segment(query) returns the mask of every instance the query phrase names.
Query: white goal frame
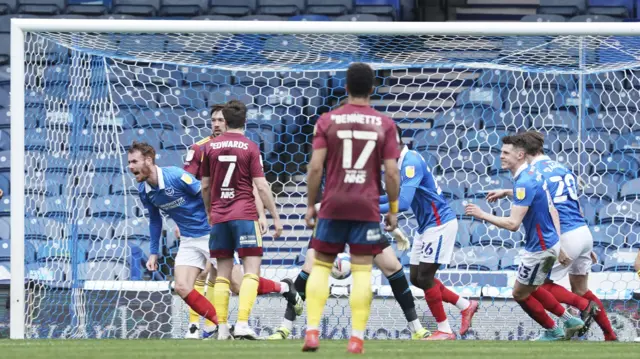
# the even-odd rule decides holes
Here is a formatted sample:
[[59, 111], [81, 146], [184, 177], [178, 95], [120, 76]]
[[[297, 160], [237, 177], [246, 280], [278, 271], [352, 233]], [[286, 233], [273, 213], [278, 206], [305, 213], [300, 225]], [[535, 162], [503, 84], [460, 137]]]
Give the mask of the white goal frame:
[[602, 26], [596, 26], [590, 23], [568, 23], [472, 22], [468, 23], [450, 22], [390, 22], [381, 27], [379, 22], [322, 22], [256, 21], [219, 21], [159, 20], [149, 21], [131, 20], [65, 19], [11, 19], [11, 28], [11, 151], [11, 280], [10, 339], [25, 339], [25, 268], [24, 264], [25, 208], [25, 148], [24, 110], [25, 96], [25, 33], [46, 31], [57, 32], [130, 33], [222, 33], [245, 34], [321, 34], [394, 35], [512, 36], [587, 36], [591, 35], [606, 36], [640, 36], [640, 23], [608, 23]]

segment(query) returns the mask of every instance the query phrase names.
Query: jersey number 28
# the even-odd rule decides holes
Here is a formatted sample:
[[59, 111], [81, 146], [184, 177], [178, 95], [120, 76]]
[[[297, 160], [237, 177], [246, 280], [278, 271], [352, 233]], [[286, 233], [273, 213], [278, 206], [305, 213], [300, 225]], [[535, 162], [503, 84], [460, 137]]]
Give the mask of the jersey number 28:
[[[553, 198], [553, 203], [561, 203], [567, 201], [568, 197], [575, 201], [577, 201], [578, 197], [576, 189], [576, 181], [574, 176], [570, 174], [566, 174], [564, 177], [560, 176], [554, 176], [549, 178], [550, 183], [557, 183], [557, 188]], [[565, 186], [568, 193], [568, 196], [564, 193]]]

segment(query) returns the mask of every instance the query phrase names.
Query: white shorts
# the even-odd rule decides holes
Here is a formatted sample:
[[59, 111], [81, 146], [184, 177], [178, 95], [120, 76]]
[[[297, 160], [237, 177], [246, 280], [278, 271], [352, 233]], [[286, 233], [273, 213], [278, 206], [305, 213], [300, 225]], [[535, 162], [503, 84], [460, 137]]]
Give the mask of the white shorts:
[[592, 261], [590, 255], [593, 249], [593, 238], [588, 226], [583, 226], [565, 233], [560, 236], [560, 240], [561, 246], [564, 251], [572, 260], [571, 264], [565, 267], [558, 262], [556, 262], [551, 272], [550, 279], [554, 281], [559, 281], [568, 274], [577, 275], [585, 275], [589, 273], [591, 269]]
[[534, 252], [530, 252], [526, 251], [522, 254], [520, 263], [517, 274], [517, 281], [524, 285], [535, 286], [542, 285], [548, 276], [555, 263], [561, 247], [560, 242], [559, 242], [551, 248], [544, 251]]
[[449, 265], [453, 254], [458, 228], [458, 223], [455, 219], [439, 226], [426, 229], [424, 233], [414, 240], [410, 257], [410, 265], [419, 265], [419, 263], [435, 263]]
[[209, 260], [215, 268], [217, 263], [215, 258], [210, 258], [209, 247], [209, 234], [198, 238], [185, 237], [181, 237], [180, 243], [174, 265], [177, 266], [190, 266], [199, 268], [203, 270], [205, 269], [207, 260]]

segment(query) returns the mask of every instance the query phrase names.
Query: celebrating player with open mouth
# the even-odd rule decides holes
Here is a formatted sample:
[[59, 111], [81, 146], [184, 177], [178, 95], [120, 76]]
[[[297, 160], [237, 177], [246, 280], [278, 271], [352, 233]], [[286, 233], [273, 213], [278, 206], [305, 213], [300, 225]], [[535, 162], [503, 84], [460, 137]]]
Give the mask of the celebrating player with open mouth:
[[[525, 253], [522, 257], [513, 291], [513, 298], [531, 318], [547, 330], [536, 340], [547, 341], [555, 341], [570, 338], [585, 325], [581, 319], [573, 317], [548, 291], [540, 287], [548, 276], [556, 260], [560, 254], [559, 232], [559, 222], [557, 213], [551, 202], [541, 174], [527, 164], [524, 138], [515, 136], [505, 136], [502, 140], [501, 163], [503, 168], [511, 171], [514, 179], [514, 200], [509, 217], [499, 217], [485, 212], [475, 204], [468, 204], [465, 209], [466, 214], [515, 232], [524, 224], [526, 235]], [[559, 328], [551, 317], [546, 313], [545, 309], [564, 320], [565, 331]]]

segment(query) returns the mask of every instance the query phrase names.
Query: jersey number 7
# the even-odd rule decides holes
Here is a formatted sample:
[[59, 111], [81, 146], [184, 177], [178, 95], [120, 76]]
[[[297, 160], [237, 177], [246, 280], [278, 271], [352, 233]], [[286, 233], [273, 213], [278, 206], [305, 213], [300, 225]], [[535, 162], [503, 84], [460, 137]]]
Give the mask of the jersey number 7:
[[229, 165], [221, 186], [221, 198], [230, 199], [235, 197], [235, 191], [233, 188], [229, 188], [230, 182], [236, 167], [237, 156], [233, 155], [222, 155], [218, 156], [218, 161], [225, 162], [229, 163]]

